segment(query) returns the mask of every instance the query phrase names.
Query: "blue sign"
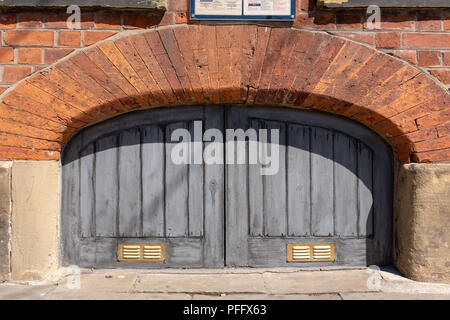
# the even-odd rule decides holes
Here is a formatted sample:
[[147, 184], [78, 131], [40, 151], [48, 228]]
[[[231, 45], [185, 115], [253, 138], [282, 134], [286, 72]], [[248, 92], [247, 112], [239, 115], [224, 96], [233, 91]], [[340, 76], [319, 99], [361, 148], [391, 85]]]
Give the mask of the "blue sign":
[[190, 19], [195, 20], [272, 20], [276, 21], [291, 20], [295, 20], [296, 8], [296, 0], [190, 0]]

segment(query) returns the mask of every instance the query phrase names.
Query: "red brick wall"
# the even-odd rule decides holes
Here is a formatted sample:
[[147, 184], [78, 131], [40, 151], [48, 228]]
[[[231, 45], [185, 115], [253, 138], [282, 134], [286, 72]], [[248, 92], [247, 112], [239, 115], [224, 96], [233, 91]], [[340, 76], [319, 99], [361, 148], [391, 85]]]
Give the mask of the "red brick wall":
[[[85, 47], [125, 30], [177, 23], [196, 23], [188, 20], [188, 0], [168, 0], [168, 13], [159, 13], [98, 11], [82, 12], [81, 30], [68, 30], [66, 22], [68, 14], [60, 11], [51, 12], [43, 11], [19, 11], [0, 14], [1, 45], [0, 50], [0, 93], [14, 83], [62, 58], [77, 48]], [[315, 8], [311, 0], [298, 0], [297, 20], [291, 24], [297, 27], [322, 30], [367, 44], [408, 61], [429, 73], [445, 85], [450, 87], [450, 10], [445, 11], [421, 10], [382, 11], [381, 20], [381, 30], [368, 30], [365, 25], [366, 13], [362, 11], [326, 11]]]
[[82, 12], [81, 19], [81, 30], [68, 30], [66, 21], [69, 15], [60, 11], [51, 12], [35, 11], [20, 11], [13, 12], [0, 13], [0, 30], [1, 36], [0, 59], [0, 72], [1, 76], [0, 87], [0, 93], [4, 92], [8, 87], [29, 75], [50, 65], [77, 49], [91, 45], [99, 41], [112, 36], [122, 31], [139, 28], [149, 28], [158, 25], [173, 24], [175, 13], [147, 13], [102, 11], [92, 12]]

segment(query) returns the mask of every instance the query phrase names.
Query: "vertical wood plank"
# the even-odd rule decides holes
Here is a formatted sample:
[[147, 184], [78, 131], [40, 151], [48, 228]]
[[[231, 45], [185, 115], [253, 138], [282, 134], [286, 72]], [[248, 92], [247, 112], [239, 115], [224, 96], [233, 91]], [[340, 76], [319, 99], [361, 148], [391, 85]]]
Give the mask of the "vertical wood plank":
[[[263, 199], [264, 203], [264, 235], [269, 236], [285, 236], [287, 232], [287, 222], [286, 185], [286, 131], [285, 124], [281, 122], [270, 121], [266, 121], [267, 136], [271, 139], [268, 141], [269, 153], [272, 162], [278, 161], [278, 172], [273, 175], [263, 175], [264, 187], [264, 195]], [[272, 140], [271, 134], [271, 130], [278, 130], [279, 136], [279, 142]], [[278, 157], [274, 150], [275, 145], [277, 145], [279, 152]]]
[[311, 234], [310, 226], [311, 214], [310, 188], [311, 184], [310, 169], [310, 128], [305, 126], [289, 124], [287, 129], [288, 141], [288, 166], [287, 170], [288, 174], [288, 185], [287, 189], [288, 195], [288, 236], [306, 236]]
[[199, 136], [194, 135], [194, 122], [190, 122], [189, 126], [192, 142], [191, 147], [191, 160], [188, 167], [189, 173], [189, 236], [199, 236], [203, 235], [203, 217], [204, 213], [203, 206], [204, 191], [203, 170], [203, 164], [198, 164], [194, 163], [194, 152], [202, 153], [203, 149], [203, 132], [197, 129]]
[[387, 148], [378, 152], [372, 153], [373, 157], [373, 188], [372, 192], [374, 200], [373, 210], [372, 214], [373, 218], [373, 228], [374, 238], [370, 249], [367, 249], [371, 255], [369, 263], [382, 265], [389, 262], [392, 251], [392, 224], [393, 184], [393, 180], [392, 159], [388, 153], [390, 149]]
[[[224, 168], [223, 164], [204, 164], [204, 183], [203, 187], [204, 193], [204, 235], [203, 262], [205, 266], [215, 267], [224, 266], [225, 252], [224, 244], [225, 236], [225, 223], [224, 216], [225, 206], [224, 201], [225, 197], [224, 192], [225, 183]], [[204, 109], [205, 117], [205, 130], [214, 128], [223, 132], [224, 126], [223, 108], [218, 108], [207, 107]], [[224, 147], [222, 139], [222, 154], [225, 154], [223, 149]], [[210, 143], [205, 143], [205, 147], [209, 144]]]
[[94, 144], [90, 144], [81, 152], [80, 165], [80, 197], [80, 221], [81, 237], [91, 237], [94, 235], [95, 225], [95, 220], [93, 219], [95, 202], [94, 181], [94, 167], [95, 151]]
[[143, 237], [163, 237], [165, 232], [164, 209], [164, 196], [165, 192], [164, 181], [165, 157], [164, 134], [161, 128], [157, 126], [148, 126], [142, 129], [142, 183], [143, 201], [142, 205], [143, 219]]
[[178, 142], [177, 141], [171, 142], [171, 134], [177, 129], [186, 129], [188, 128], [186, 123], [171, 123], [166, 128], [166, 160], [165, 183], [165, 206], [166, 235], [170, 237], [187, 236], [188, 234], [188, 164], [175, 164], [171, 159], [172, 150]]
[[62, 180], [62, 198], [63, 200], [61, 204], [61, 238], [62, 258], [64, 263], [69, 264], [75, 264], [79, 263], [79, 249], [78, 245], [79, 241], [78, 233], [79, 235], [80, 189], [80, 168], [79, 151], [81, 147], [81, 141], [80, 136], [71, 141], [70, 147], [63, 153]]
[[107, 237], [116, 236], [116, 231], [118, 195], [117, 155], [117, 136], [110, 136], [98, 140], [96, 144], [95, 177], [95, 192], [96, 196], [95, 203], [95, 211], [96, 217], [95, 221], [96, 231], [96, 236], [101, 237]]
[[[247, 177], [248, 171], [248, 165], [244, 164], [226, 165], [226, 175], [227, 179], [226, 188], [226, 212], [227, 216], [226, 223], [226, 264], [229, 266], [244, 266], [248, 265], [248, 222], [249, 218], [248, 197], [248, 181]], [[228, 109], [227, 122], [227, 128], [232, 129], [242, 128], [245, 132], [249, 125], [246, 111], [238, 107]], [[226, 158], [228, 158], [229, 144], [234, 142], [230, 141], [226, 141]]]
[[139, 129], [130, 129], [122, 132], [119, 136], [119, 149], [118, 147], [119, 156], [119, 235], [123, 237], [137, 237], [142, 235], [141, 222], [141, 181], [140, 134]]
[[316, 236], [326, 236], [333, 235], [334, 231], [333, 202], [333, 133], [329, 130], [317, 128], [312, 128], [311, 145], [311, 198], [312, 214], [311, 218], [312, 230], [312, 234]]
[[358, 192], [359, 208], [358, 235], [363, 236], [371, 236], [373, 233], [373, 219], [372, 215], [373, 209], [372, 182], [373, 184], [372, 171], [372, 151], [368, 147], [361, 143], [358, 143]]
[[[249, 216], [250, 214], [249, 223], [249, 231], [251, 236], [263, 236], [264, 213], [263, 188], [263, 177], [261, 174], [261, 165], [259, 161], [257, 161], [257, 164], [249, 164], [248, 169], [249, 203]], [[258, 132], [260, 126], [258, 120], [251, 120], [251, 128], [256, 130]], [[250, 152], [249, 143], [246, 146], [248, 152]]]
[[357, 185], [358, 181], [357, 172], [356, 145], [354, 140], [348, 136], [337, 132], [334, 132], [334, 171], [335, 187], [334, 191], [335, 197], [335, 235], [344, 236], [357, 236], [357, 219], [358, 215], [357, 210], [357, 194], [358, 196]]

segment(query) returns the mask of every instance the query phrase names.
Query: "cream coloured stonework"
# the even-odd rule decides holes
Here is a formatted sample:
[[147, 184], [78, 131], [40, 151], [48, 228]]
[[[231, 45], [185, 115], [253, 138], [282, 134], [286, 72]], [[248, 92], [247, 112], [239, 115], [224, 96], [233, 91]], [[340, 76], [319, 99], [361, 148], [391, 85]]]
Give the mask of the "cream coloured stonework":
[[43, 280], [53, 275], [59, 267], [59, 227], [60, 205], [60, 164], [56, 161], [14, 161], [12, 169], [12, 236], [11, 275], [13, 280]]
[[0, 161], [0, 282], [9, 279], [10, 269], [10, 228], [11, 206], [11, 171], [12, 161]]
[[399, 166], [396, 175], [396, 187], [394, 209], [394, 257], [397, 268], [408, 278], [423, 281], [450, 282], [450, 162], [440, 164], [404, 164]]

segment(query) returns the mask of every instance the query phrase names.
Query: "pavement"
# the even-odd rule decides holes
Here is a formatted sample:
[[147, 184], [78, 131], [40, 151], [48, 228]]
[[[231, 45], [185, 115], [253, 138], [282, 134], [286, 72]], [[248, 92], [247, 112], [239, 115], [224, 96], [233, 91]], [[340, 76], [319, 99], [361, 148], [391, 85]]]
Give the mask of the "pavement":
[[74, 299], [93, 300], [113, 299], [142, 300], [146, 299], [155, 300], [167, 299], [176, 300], [263, 300], [267, 299], [306, 300], [357, 300], [361, 299], [378, 300], [434, 299], [450, 300], [450, 284], [417, 282], [403, 277], [394, 268], [388, 267], [380, 270], [364, 268], [245, 268], [203, 269], [115, 270], [78, 270], [80, 274], [67, 269], [61, 269], [58, 275], [48, 281], [16, 282], [7, 282], [0, 284], [0, 300], [11, 299], [53, 300], [57, 299], [70, 300]]

